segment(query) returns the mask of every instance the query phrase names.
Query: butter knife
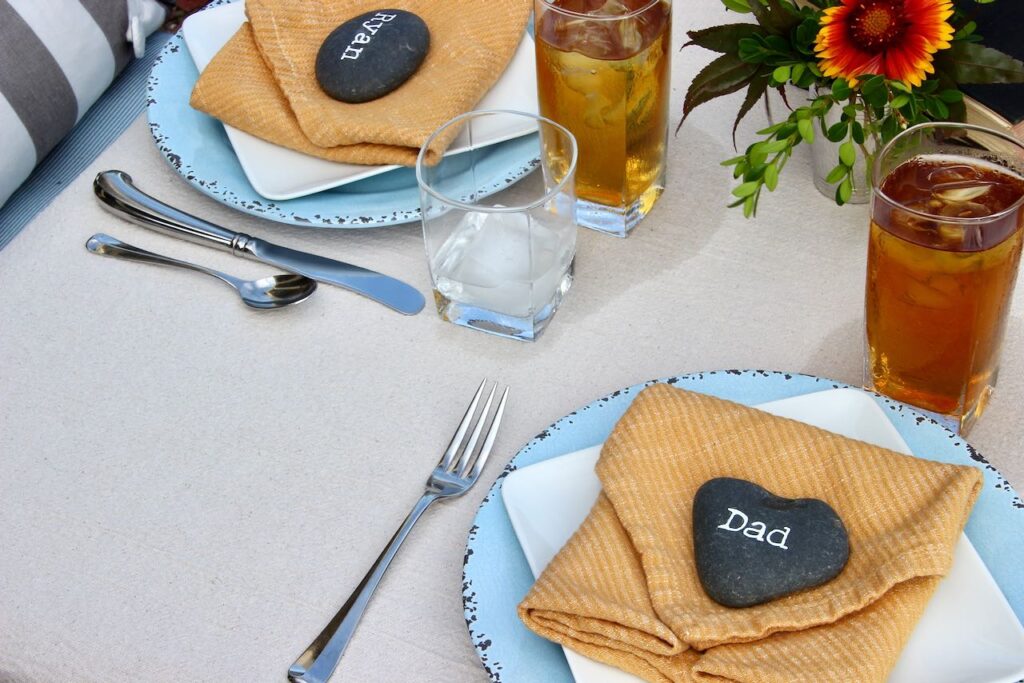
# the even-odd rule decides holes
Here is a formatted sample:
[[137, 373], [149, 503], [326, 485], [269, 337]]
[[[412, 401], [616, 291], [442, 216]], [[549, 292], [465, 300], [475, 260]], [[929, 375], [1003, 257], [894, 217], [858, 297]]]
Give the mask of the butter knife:
[[136, 224], [199, 244], [218, 247], [238, 256], [248, 257], [321, 282], [338, 286], [363, 295], [406, 315], [413, 315], [424, 309], [425, 299], [418, 290], [399, 280], [361, 267], [285, 247], [242, 233], [231, 231], [174, 208], [141, 191], [133, 185], [131, 177], [123, 171], [109, 170], [98, 174], [94, 182], [94, 191], [104, 208]]

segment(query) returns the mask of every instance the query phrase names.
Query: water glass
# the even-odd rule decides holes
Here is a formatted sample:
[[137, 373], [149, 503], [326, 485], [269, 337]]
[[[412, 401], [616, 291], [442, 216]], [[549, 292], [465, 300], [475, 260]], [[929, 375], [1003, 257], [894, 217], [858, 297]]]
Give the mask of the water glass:
[[[452, 147], [463, 151], [446, 155], [437, 163], [429, 166], [422, 151], [417, 161], [416, 171], [420, 194], [424, 240], [438, 314], [446, 321], [515, 339], [535, 340], [548, 323], [572, 284], [576, 241], [574, 174], [577, 160], [575, 139], [567, 129], [545, 118], [522, 112], [498, 111], [475, 111], [456, 117], [437, 130], [422, 149], [429, 149], [434, 136], [449, 134], [452, 125], [461, 129]], [[522, 130], [524, 122], [535, 132], [498, 144], [488, 144], [500, 130]]]
[[933, 123], [914, 126], [893, 139], [879, 154], [874, 166], [866, 293], [866, 343], [865, 384], [880, 393], [944, 416], [961, 433], [966, 433], [984, 409], [997, 378], [1001, 348], [1024, 241], [1024, 144], [1012, 137], [977, 126], [954, 123]]

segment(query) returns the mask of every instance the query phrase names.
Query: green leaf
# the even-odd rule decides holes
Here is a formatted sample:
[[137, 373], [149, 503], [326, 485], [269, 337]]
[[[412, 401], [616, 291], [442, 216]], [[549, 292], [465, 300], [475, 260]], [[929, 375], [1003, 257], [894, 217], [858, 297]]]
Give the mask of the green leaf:
[[[767, 50], [757, 38], [760, 37], [756, 32], [750, 37], [741, 38], [738, 42], [738, 48], [737, 53], [741, 60], [752, 63], [762, 63], [768, 58], [769, 54]], [[757, 27], [753, 24], [748, 24], [751, 26]]]
[[747, 197], [755, 193], [762, 183], [756, 180], [743, 183], [732, 190], [732, 194], [737, 197]]
[[740, 156], [734, 157], [730, 159], [720, 162], [720, 165], [726, 167], [735, 165], [746, 158], [743, 154]]
[[839, 157], [843, 164], [851, 168], [854, 166], [856, 159], [856, 153], [852, 142], [846, 141], [840, 145], [838, 152], [839, 152]]
[[738, 91], [748, 84], [758, 69], [756, 65], [745, 63], [735, 55], [725, 54], [715, 59], [697, 74], [691, 83], [684, 99], [683, 122], [694, 108], [715, 98]]
[[800, 135], [803, 140], [809, 143], [812, 143], [814, 139], [814, 129], [812, 121], [808, 118], [803, 118], [798, 120], [797, 124]]
[[861, 93], [867, 103], [874, 107], [881, 107], [885, 105], [888, 99], [888, 91], [884, 78], [880, 76], [873, 76], [862, 83], [861, 88]]
[[925, 107], [928, 113], [936, 120], [946, 120], [950, 112], [948, 107], [941, 99], [935, 98], [931, 98], [926, 101]]
[[880, 129], [883, 142], [887, 142], [894, 138], [898, 134], [900, 129], [898, 121], [895, 116], [889, 115], [882, 119]]
[[792, 66], [791, 73], [791, 78], [794, 83], [799, 85], [801, 79], [807, 72], [805, 63], [799, 63]]
[[891, 80], [887, 82], [891, 89], [910, 94], [912, 90], [910, 86], [900, 81]]
[[902, 108], [910, 102], [910, 97], [905, 94], [901, 94], [895, 97], [894, 97], [890, 104], [890, 105], [894, 110]]
[[785, 125], [787, 125], [785, 121], [776, 123], [766, 128], [756, 131], [756, 134], [762, 136], [769, 135], [773, 134]]
[[791, 73], [791, 70], [789, 66], [778, 66], [772, 73], [772, 77], [775, 82], [783, 84], [789, 81]]
[[850, 169], [843, 164], [839, 164], [830, 171], [830, 172], [826, 177], [826, 182], [830, 184], [834, 184], [848, 175]]
[[943, 70], [958, 84], [1024, 83], [1024, 63], [998, 50], [975, 43], [956, 41], [951, 48], [941, 53]]
[[962, 102], [964, 97], [961, 91], [954, 89], [947, 89], [938, 93], [938, 97], [944, 102], [948, 104], [952, 104], [958, 102]]
[[735, 12], [742, 13], [750, 13], [751, 11], [750, 5], [744, 0], [721, 0], [726, 8]]
[[847, 137], [848, 123], [844, 121], [841, 121], [829, 127], [826, 136], [829, 141], [838, 143]]
[[974, 21], [969, 21], [957, 31], [954, 36], [954, 40], [962, 40], [974, 33], [977, 28], [977, 23]]
[[814, 55], [813, 46], [819, 30], [819, 24], [817, 18], [804, 19], [794, 32], [796, 44], [798, 48], [803, 48], [807, 54]]
[[776, 137], [779, 139], [785, 139], [790, 137], [797, 132], [797, 128], [796, 124], [788, 121], [786, 121], [782, 127], [776, 132]]
[[720, 53], [738, 53], [741, 40], [759, 32], [758, 26], [754, 24], [740, 23], [715, 26], [709, 28], [686, 32], [690, 39], [683, 47], [694, 45]]
[[753, 196], [747, 198], [743, 203], [743, 218], [749, 218], [757, 212], [758, 208], [758, 202], [757, 197], [752, 195]]
[[790, 145], [788, 141], [783, 139], [774, 140], [757, 143], [756, 147], [769, 154], [777, 153], [783, 151], [789, 147]]
[[764, 176], [764, 183], [769, 191], [773, 191], [777, 188], [779, 169], [774, 165], [770, 165], [765, 169]]
[[854, 121], [851, 126], [851, 136], [854, 142], [861, 146], [865, 141], [865, 132], [861, 123]]
[[791, 51], [791, 45], [788, 40], [778, 35], [770, 34], [764, 37], [764, 39], [769, 49], [779, 54], [788, 55]]
[[842, 78], [837, 78], [833, 83], [831, 90], [833, 97], [839, 100], [843, 100], [848, 99], [852, 91], [847, 81]]
[[843, 205], [849, 201], [852, 195], [852, 182], [848, 175], [838, 186], [836, 195], [838, 204]]
[[[754, 15], [760, 25], [769, 32], [778, 36], [786, 35], [802, 21], [801, 17], [795, 10], [790, 8], [788, 3], [784, 4], [779, 0], [752, 0], [749, 4], [750, 10]], [[786, 41], [785, 51], [790, 47], [788, 41]]]

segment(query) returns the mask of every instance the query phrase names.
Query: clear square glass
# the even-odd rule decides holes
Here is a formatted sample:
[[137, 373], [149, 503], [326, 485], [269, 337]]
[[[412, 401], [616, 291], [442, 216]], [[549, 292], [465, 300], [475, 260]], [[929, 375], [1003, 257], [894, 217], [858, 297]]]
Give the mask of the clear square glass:
[[[434, 136], [449, 134], [448, 127], [457, 126], [469, 144], [464, 152], [444, 156], [436, 165], [428, 165], [423, 151], [417, 159], [416, 173], [419, 186], [425, 246], [438, 314], [446, 321], [510, 338], [533, 341], [544, 330], [572, 284], [577, 232], [574, 181], [577, 157], [575, 140], [568, 130], [548, 119], [523, 112], [499, 111], [475, 111], [456, 117], [437, 130], [422, 148], [428, 150]], [[488, 138], [491, 130], [519, 127], [511, 119], [529, 119], [538, 131], [514, 142], [525, 152], [517, 157], [526, 160], [522, 168], [512, 169], [495, 161], [499, 146], [473, 143]]]

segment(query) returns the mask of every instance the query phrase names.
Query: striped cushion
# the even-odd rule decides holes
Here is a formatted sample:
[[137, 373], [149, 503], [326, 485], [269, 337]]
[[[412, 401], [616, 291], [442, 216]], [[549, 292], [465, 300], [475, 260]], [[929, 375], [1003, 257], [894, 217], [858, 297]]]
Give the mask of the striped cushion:
[[129, 61], [132, 49], [125, 36], [128, 28], [128, 3], [124, 0], [0, 0], [0, 135], [4, 140], [4, 154], [0, 156], [0, 206], [4, 203], [44, 157], [75, 125]]

